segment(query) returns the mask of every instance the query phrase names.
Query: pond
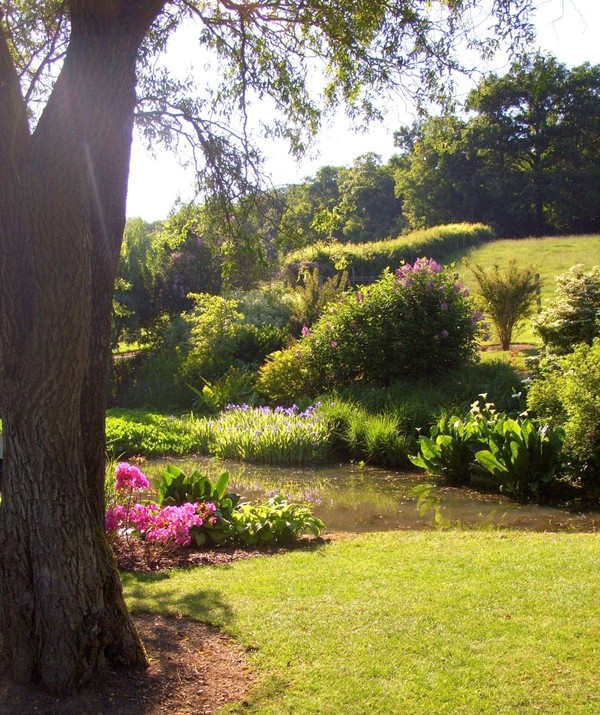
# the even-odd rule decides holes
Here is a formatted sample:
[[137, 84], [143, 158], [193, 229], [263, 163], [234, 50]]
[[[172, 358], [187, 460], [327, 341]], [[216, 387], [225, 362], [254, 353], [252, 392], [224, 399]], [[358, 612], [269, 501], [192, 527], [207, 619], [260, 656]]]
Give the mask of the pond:
[[314, 513], [325, 522], [327, 531], [363, 532], [368, 531], [404, 529], [430, 529], [435, 527], [433, 509], [421, 516], [418, 511], [415, 498], [409, 493], [418, 484], [429, 483], [435, 486], [433, 494], [439, 499], [443, 515], [454, 523], [458, 522], [469, 527], [488, 528], [493, 526], [540, 531], [600, 531], [600, 513], [578, 511], [575, 505], [563, 508], [516, 503], [499, 494], [484, 493], [464, 488], [447, 487], [441, 482], [417, 472], [399, 472], [354, 464], [308, 468], [275, 467], [212, 460], [208, 458], [197, 457], [193, 459], [173, 459], [148, 462], [145, 471], [149, 477], [157, 476], [164, 465], [170, 461], [187, 472], [197, 468], [214, 479], [225, 469], [230, 472], [230, 488], [249, 500], [277, 492], [293, 500], [312, 503]]

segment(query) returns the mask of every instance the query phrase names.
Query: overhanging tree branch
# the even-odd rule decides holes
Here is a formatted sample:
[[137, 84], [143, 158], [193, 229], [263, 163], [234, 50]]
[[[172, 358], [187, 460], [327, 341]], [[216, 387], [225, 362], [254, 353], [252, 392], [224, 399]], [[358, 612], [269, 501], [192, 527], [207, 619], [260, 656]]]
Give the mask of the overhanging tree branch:
[[24, 149], [29, 133], [26, 105], [22, 95], [18, 77], [8, 45], [3, 21], [4, 17], [0, 9], [0, 167], [3, 171], [3, 180], [7, 180], [9, 171], [18, 171], [18, 159], [20, 152]]

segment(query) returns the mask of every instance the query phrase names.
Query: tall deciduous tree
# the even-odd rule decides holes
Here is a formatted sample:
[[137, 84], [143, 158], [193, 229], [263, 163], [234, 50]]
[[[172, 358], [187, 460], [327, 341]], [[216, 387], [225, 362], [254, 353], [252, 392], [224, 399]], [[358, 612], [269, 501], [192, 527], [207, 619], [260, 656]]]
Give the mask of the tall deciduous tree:
[[477, 113], [470, 126], [470, 138], [485, 169], [489, 192], [494, 198], [496, 207], [506, 209], [514, 222], [519, 222], [526, 233], [541, 235], [549, 231], [590, 229], [599, 217], [597, 205], [600, 194], [600, 173], [596, 158], [600, 143], [600, 66], [582, 65], [571, 70], [551, 56], [535, 55], [514, 64], [505, 76], [492, 75], [484, 79], [468, 98], [467, 107]]
[[501, 235], [510, 236], [572, 231], [581, 232], [599, 230], [600, 169], [597, 158], [600, 147], [600, 66], [583, 65], [570, 69], [552, 57], [536, 55], [516, 62], [505, 76], [490, 75], [484, 78], [469, 96], [465, 106], [471, 113], [462, 119], [452, 115], [423, 120], [409, 132], [399, 133], [396, 140], [404, 150], [404, 162], [396, 174], [397, 191], [403, 198], [405, 215], [414, 227], [454, 221], [479, 221], [494, 224]]
[[[234, 194], [243, 192], [250, 182], [249, 166], [258, 158], [248, 147], [251, 119], [248, 107], [258, 98], [269, 97], [279, 117], [270, 125], [270, 134], [288, 137], [298, 152], [318, 125], [324, 107], [347, 102], [352, 112], [375, 115], [381, 94], [412, 81], [418, 95], [440, 91], [440, 79], [456, 64], [455, 39], [467, 37], [484, 51], [518, 30], [528, 35], [527, 13], [533, 0], [489, 0], [490, 13], [497, 21], [485, 39], [473, 34], [479, 0], [400, 1], [296, 0], [4, 0], [0, 5], [0, 367], [5, 466], [0, 521], [0, 588], [5, 645], [14, 678], [22, 682], [36, 681], [57, 692], [68, 692], [87, 682], [105, 662], [126, 667], [144, 667], [147, 657], [125, 608], [115, 563], [104, 535], [104, 426], [113, 290], [125, 218], [125, 200], [135, 111], [150, 137], [187, 142], [207, 159], [206, 186]], [[221, 70], [215, 86], [203, 75], [195, 86], [156, 69], [156, 55], [167, 46], [169, 35], [187, 18], [194, 18], [203, 48], [212, 54]], [[323, 82], [317, 99], [309, 91], [307, 56], [321, 63]]]

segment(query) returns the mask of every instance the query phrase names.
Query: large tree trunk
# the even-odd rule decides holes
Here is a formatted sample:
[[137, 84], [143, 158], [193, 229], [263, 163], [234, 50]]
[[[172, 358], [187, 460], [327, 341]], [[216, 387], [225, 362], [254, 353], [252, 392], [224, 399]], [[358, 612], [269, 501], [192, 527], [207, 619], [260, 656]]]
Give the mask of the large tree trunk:
[[164, 2], [125, 0], [103, 3], [71, 0], [72, 37], [63, 69], [34, 134], [29, 134], [5, 43], [0, 36], [0, 170], [0, 329], [1, 409], [5, 444], [2, 501], [0, 508], [0, 564], [1, 624], [14, 677], [22, 682], [34, 681], [61, 694], [88, 681], [107, 660], [117, 666], [142, 667], [147, 664], [145, 652], [127, 613], [113, 555], [104, 535], [104, 429], [113, 287], [125, 218], [125, 201], [135, 99], [135, 61], [138, 45]]

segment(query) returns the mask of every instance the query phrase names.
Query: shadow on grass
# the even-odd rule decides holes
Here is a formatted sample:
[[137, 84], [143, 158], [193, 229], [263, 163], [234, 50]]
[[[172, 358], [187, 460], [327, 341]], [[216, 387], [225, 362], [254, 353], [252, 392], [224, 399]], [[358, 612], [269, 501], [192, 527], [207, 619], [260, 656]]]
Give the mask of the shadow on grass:
[[167, 580], [169, 575], [157, 574], [122, 574], [124, 589], [132, 613], [159, 613], [165, 615], [177, 615], [184, 614], [202, 621], [222, 625], [230, 624], [233, 620], [233, 611], [223, 598], [219, 591], [212, 589], [199, 589], [183, 592], [174, 585], [172, 589], [162, 587], [158, 593], [153, 593], [152, 584]]
[[[144, 572], [121, 572], [121, 579], [131, 612], [136, 613], [152, 612], [167, 615], [177, 615], [184, 614], [196, 619], [216, 625], [224, 626], [233, 622], [235, 615], [218, 590], [207, 588], [189, 589], [189, 582], [180, 590], [177, 580], [167, 571], [154, 573]], [[297, 551], [309, 551], [317, 554], [325, 546], [331, 543], [332, 539], [327, 537], [304, 538], [285, 546], [263, 546], [230, 549], [231, 560], [221, 563], [191, 566], [196, 574], [201, 574], [203, 568], [210, 567], [213, 583], [217, 570], [232, 569], [236, 562], [252, 558], [267, 558]], [[180, 565], [177, 570], [178, 575], [188, 570]], [[173, 585], [169, 586], [170, 580]]]

